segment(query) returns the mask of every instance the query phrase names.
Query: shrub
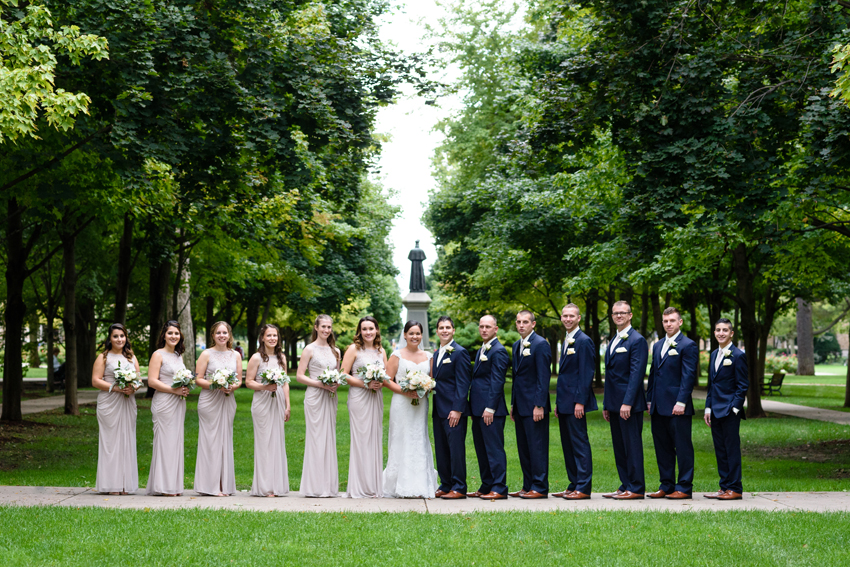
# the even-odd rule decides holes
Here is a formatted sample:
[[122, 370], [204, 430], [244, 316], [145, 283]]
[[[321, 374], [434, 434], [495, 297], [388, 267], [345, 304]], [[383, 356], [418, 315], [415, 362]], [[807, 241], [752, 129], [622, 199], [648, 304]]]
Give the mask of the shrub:
[[796, 356], [775, 355], [770, 353], [766, 355], [765, 368], [765, 374], [772, 374], [776, 372], [780, 372], [792, 374], [797, 372], [797, 360]]

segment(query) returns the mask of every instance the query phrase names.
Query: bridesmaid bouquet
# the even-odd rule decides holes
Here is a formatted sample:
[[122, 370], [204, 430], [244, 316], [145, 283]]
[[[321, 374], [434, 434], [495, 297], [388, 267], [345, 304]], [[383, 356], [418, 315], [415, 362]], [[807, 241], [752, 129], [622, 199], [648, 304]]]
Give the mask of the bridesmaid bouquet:
[[[235, 372], [220, 368], [213, 372], [209, 380], [211, 381], [210, 388], [212, 390], [219, 389], [223, 389], [231, 385], [238, 383], [238, 379]], [[230, 395], [225, 392], [226, 397]]]
[[[187, 387], [191, 390], [196, 387], [195, 374], [190, 370], [184, 368], [175, 373], [171, 387], [174, 388]], [[186, 396], [180, 396], [180, 398], [185, 400]]]
[[[346, 375], [339, 372], [338, 370], [327, 368], [318, 378], [319, 381], [326, 385], [332, 385], [334, 384], [343, 385], [347, 384], [347, 379]], [[329, 397], [334, 397], [336, 393], [328, 391]]]
[[[142, 386], [142, 382], [132, 365], [128, 365], [127, 367], [122, 367], [119, 360], [118, 365], [114, 372], [115, 384], [116, 388], [123, 389], [129, 386], [133, 386], [134, 390], [138, 390]], [[125, 398], [129, 398], [129, 395], [125, 394]]]
[[[260, 374], [261, 382], [264, 385], [274, 384], [278, 386], [282, 386], [290, 383], [291, 380], [289, 376], [284, 373], [279, 369], [267, 369]], [[272, 397], [276, 397], [276, 391], [272, 391]]]
[[420, 399], [424, 397], [434, 389], [436, 382], [427, 374], [418, 370], [412, 370], [407, 372], [403, 379], [398, 382], [401, 387], [403, 392], [417, 392], [418, 398], [412, 400], [411, 404], [416, 406], [420, 404]]
[[[362, 380], [366, 386], [368, 388], [371, 383], [376, 381], [382, 383], [390, 378], [386, 374], [382, 365], [374, 363], [372, 364], [368, 364], [358, 369], [358, 375]], [[377, 393], [377, 390], [370, 390], [374, 393]]]

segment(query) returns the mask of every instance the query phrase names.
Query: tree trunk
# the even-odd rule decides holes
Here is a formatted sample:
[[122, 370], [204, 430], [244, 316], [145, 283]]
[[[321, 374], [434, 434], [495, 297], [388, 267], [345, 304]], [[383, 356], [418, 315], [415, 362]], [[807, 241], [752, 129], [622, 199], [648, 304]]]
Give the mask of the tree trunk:
[[258, 325], [257, 321], [259, 317], [259, 304], [253, 299], [249, 299], [247, 303], [247, 319], [246, 323], [247, 335], [247, 351], [246, 355], [248, 359], [256, 352], [258, 340]]
[[185, 259], [180, 274], [182, 282], [177, 291], [177, 312], [176, 319], [180, 324], [183, 331], [184, 337], [185, 350], [183, 356], [184, 365], [188, 368], [194, 368], [196, 359], [194, 331], [191, 310], [191, 298], [189, 260]]
[[38, 368], [40, 365], [39, 347], [38, 349], [39, 342], [38, 338], [40, 325], [37, 311], [33, 310], [30, 316], [28, 327], [29, 327], [29, 341], [27, 345], [28, 351], [29, 351], [28, 362], [30, 368]]
[[[170, 273], [170, 261], [163, 259], [157, 264], [151, 264], [149, 275], [149, 340], [147, 358], [148, 360], [156, 349], [156, 344], [161, 328], [165, 323], [168, 304]], [[146, 398], [153, 398], [154, 388], [148, 388]]]
[[[697, 315], [698, 300], [696, 294], [694, 293], [688, 295], [689, 301], [689, 308], [690, 328], [687, 334], [689, 338], [695, 342], [699, 348], [699, 343], [700, 339], [698, 330]], [[701, 376], [701, 365], [698, 360], [696, 372], [696, 385], [699, 385], [699, 379]]]
[[649, 318], [649, 296], [648, 287], [645, 286], [641, 294], [641, 316], [639, 332], [645, 338], [647, 338]]
[[[850, 408], [850, 355], [848, 358], [847, 371], [845, 381], [845, 399], [843, 408]], [[848, 331], [848, 339], [850, 339], [850, 331]]]
[[798, 362], [797, 371], [797, 375], [813, 376], [815, 373], [814, 362], [814, 341], [812, 317], [812, 305], [798, 296], [796, 299], [797, 305], [796, 325], [797, 335], [797, 358]]
[[594, 288], [589, 291], [586, 302], [586, 307], [588, 318], [590, 323], [589, 334], [595, 346], [597, 352], [596, 356], [594, 386], [600, 388], [603, 386], [602, 375], [602, 360], [598, 353], [601, 341], [601, 336], [599, 327], [598, 306], [599, 296], [598, 289]]
[[650, 294], [653, 316], [654, 331], [660, 339], [664, 334], [662, 320], [662, 313], [659, 296], [654, 290]]
[[737, 281], [737, 302], [740, 308], [741, 322], [741, 331], [744, 341], [749, 373], [749, 387], [747, 395], [747, 417], [756, 418], [765, 416], [761, 401], [761, 384], [763, 380], [758, 380], [759, 358], [758, 354], [759, 332], [759, 327], [756, 315], [756, 306], [753, 288], [753, 283], [748, 260], [746, 246], [740, 242], [733, 251], [733, 256]]
[[79, 409], [77, 395], [77, 375], [78, 371], [76, 325], [76, 285], [77, 275], [75, 261], [75, 243], [76, 237], [72, 234], [59, 233], [62, 242], [64, 271], [64, 302], [63, 325], [65, 333], [65, 401], [64, 414], [69, 415], [79, 415]]
[[97, 328], [94, 302], [87, 298], [77, 301], [77, 366], [78, 370], [77, 377], [77, 388], [91, 387], [91, 375], [88, 371], [93, 368], [97, 347], [96, 342]]
[[562, 324], [558, 327], [553, 326], [549, 328], [551, 340], [550, 341], [550, 354], [551, 360], [550, 375], [557, 375], [558, 372], [557, 367], [560, 357], [559, 347], [558, 344], [560, 336], [559, 330], [563, 328]]
[[721, 301], [718, 297], [718, 294], [706, 292], [706, 300], [709, 313], [709, 334], [710, 352], [715, 350], [720, 346], [714, 334], [714, 327], [717, 321], [722, 315], [722, 305]]
[[6, 301], [4, 321], [5, 345], [3, 372], [3, 395], [1, 420], [6, 421], [18, 421], [22, 420], [21, 407], [21, 398], [23, 381], [22, 362], [22, 334], [26, 313], [26, 308], [23, 298], [23, 290], [26, 277], [25, 269], [28, 253], [23, 241], [23, 230], [20, 208], [16, 199], [10, 198], [7, 202], [6, 253]]
[[[48, 393], [52, 393], [55, 388], [55, 380], [53, 360], [54, 355], [53, 350], [55, 345], [54, 336], [54, 319], [53, 314], [52, 303], [48, 298], [45, 332], [45, 338], [47, 354], [47, 384], [46, 389]], [[48, 285], [48, 294], [52, 293]]]
[[117, 261], [118, 269], [116, 287], [114, 318], [114, 322], [124, 324], [126, 324], [126, 318], [130, 284], [133, 267], [132, 251], [133, 235], [133, 218], [129, 213], [125, 213], [122, 236], [120, 240]]
[[211, 334], [211, 327], [215, 321], [214, 306], [214, 299], [210, 296], [206, 296], [206, 312], [205, 335], [206, 339], [205, 341], [207, 349], [214, 344]]
[[608, 334], [609, 340], [613, 337], [616, 331], [616, 326], [614, 323], [612, 314], [613, 310], [613, 306], [616, 300], [615, 297], [615, 291], [613, 285], [609, 287], [607, 293], [607, 301], [608, 307], [607, 312], [608, 328]]

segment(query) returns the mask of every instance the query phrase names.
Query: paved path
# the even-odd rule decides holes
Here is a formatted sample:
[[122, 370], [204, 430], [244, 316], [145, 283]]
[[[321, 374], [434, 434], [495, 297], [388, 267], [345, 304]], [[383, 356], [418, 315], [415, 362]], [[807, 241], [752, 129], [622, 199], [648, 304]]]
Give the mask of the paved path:
[[[775, 401], [770, 399], [762, 398], [762, 408], [767, 412], [807, 419], [829, 422], [846, 425], [850, 425], [850, 412], [846, 412], [816, 408]], [[693, 397], [696, 399], [705, 399], [706, 395], [706, 390], [693, 390]]]
[[117, 496], [98, 494], [87, 488], [77, 487], [24, 487], [0, 486], [0, 505], [93, 507], [129, 509], [186, 509], [190, 508], [236, 510], [302, 512], [411, 512], [448, 514], [487, 511], [551, 511], [616, 510], [667, 511], [671, 512], [745, 510], [779, 511], [850, 512], [850, 492], [772, 493], [745, 493], [742, 501], [721, 502], [705, 499], [700, 492], [690, 501], [654, 500], [650, 499], [625, 502], [614, 501], [595, 495], [589, 500], [570, 502], [557, 498], [531, 501], [514, 498], [498, 501], [484, 501], [477, 499], [454, 501], [427, 499], [390, 499], [304, 498], [296, 493], [280, 498], [261, 498], [249, 496], [247, 492], [241, 492], [234, 496], [219, 498], [198, 495], [191, 491], [180, 497], [153, 497], [141, 495]]
[[[21, 401], [21, 409], [22, 415], [28, 415], [60, 408], [64, 408], [65, 403], [65, 399], [64, 395], [53, 396]], [[91, 390], [83, 390], [77, 392], [78, 404], [80, 405], [94, 403], [96, 402], [99, 391]], [[145, 386], [137, 391], [137, 396], [144, 396], [147, 390]]]

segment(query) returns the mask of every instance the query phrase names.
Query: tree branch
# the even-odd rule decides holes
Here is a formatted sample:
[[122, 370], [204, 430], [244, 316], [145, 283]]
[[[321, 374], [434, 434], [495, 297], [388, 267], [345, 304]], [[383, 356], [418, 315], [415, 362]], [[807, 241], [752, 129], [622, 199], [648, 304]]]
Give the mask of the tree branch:
[[824, 333], [828, 331], [845, 317], [848, 312], [850, 312], [850, 302], [846, 302], [846, 307], [838, 317], [827, 326], [822, 329], [813, 332], [813, 335], [816, 336]]

